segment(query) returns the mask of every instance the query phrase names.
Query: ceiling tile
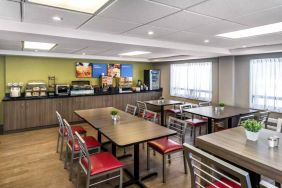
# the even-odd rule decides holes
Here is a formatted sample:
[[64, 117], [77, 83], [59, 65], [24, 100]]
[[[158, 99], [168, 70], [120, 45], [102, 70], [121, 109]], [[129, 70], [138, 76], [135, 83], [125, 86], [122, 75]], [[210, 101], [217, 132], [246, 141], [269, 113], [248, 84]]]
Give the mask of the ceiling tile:
[[5, 0], [6, 1], [2, 0], [0, 2], [0, 18], [2, 19], [6, 19], [16, 21], [21, 21], [20, 8], [20, 3], [16, 2], [9, 1]]
[[160, 37], [160, 39], [169, 41], [178, 42], [188, 43], [195, 44], [199, 44], [204, 45], [204, 40], [209, 38], [207, 37], [209, 36], [193, 33], [183, 31], [179, 31], [169, 35], [167, 35]]
[[121, 0], [117, 1], [103, 12], [98, 15], [109, 18], [113, 18], [121, 20], [125, 20], [130, 21], [136, 23], [141, 23], [143, 24], [154, 20], [170, 14], [179, 10], [175, 8], [163, 5], [148, 1], [144, 0]]
[[125, 21], [121, 21], [116, 19], [105, 18], [105, 17], [96, 16], [87, 23], [80, 28], [81, 30], [85, 30], [99, 32], [103, 32], [117, 34], [127, 31], [138, 26], [140, 24]]
[[161, 3], [166, 5], [175, 7], [180, 8], [182, 9], [187, 8], [200, 3], [208, 0], [152, 0], [150, 1]]
[[199, 14], [186, 11], [182, 11], [164, 18], [151, 23], [149, 24], [151, 25], [161, 27], [178, 30], [189, 30], [189, 29], [203, 25], [210, 24], [215, 22], [219, 20], [219, 19], [212, 18], [207, 16], [204, 16]]
[[[162, 28], [149, 25], [146, 25], [142, 26], [132, 30], [125, 33], [123, 34], [130, 36], [145, 38], [156, 38], [161, 36], [170, 34], [176, 32], [177, 30]], [[148, 31], [152, 31], [155, 33], [152, 35], [148, 35]]]
[[221, 20], [211, 24], [202, 25], [198, 27], [190, 29], [189, 31], [192, 32], [196, 33], [205, 34], [211, 36], [212, 36], [223, 33], [230, 32], [238, 30], [245, 29], [248, 27], [243, 25], [227, 21]]
[[0, 50], [22, 50], [22, 43], [19, 41], [2, 40], [0, 40], [0, 41]]
[[282, 22], [282, 6], [280, 6], [278, 7], [269, 9], [252, 14], [240, 17], [233, 20], [239, 23], [254, 27], [264, 25], [280, 22]]
[[[89, 19], [92, 15], [78, 12], [65, 10], [61, 9], [39, 5], [27, 3], [25, 3], [24, 6], [24, 22], [34, 23], [39, 24], [43, 24], [57, 26], [61, 27], [72, 28], [74, 29], [81, 25], [84, 22]], [[64, 20], [60, 21], [55, 21], [52, 19], [55, 15], [62, 18]]]
[[90, 47], [89, 45], [88, 47], [81, 50], [74, 52], [77, 54], [82, 54], [84, 53], [88, 55], [94, 55], [117, 48], [119, 48], [120, 45], [119, 44], [103, 42], [93, 42]]
[[190, 8], [187, 10], [199, 13], [224, 19], [228, 19], [231, 20], [240, 16], [249, 14], [269, 8], [271, 8], [282, 4], [282, 0], [210, 0]]

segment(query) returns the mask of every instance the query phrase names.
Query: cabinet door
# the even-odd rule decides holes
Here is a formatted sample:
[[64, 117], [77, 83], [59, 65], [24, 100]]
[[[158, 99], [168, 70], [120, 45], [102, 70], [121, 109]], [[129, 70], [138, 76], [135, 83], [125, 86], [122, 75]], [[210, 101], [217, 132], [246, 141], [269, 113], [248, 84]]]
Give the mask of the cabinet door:
[[26, 128], [25, 108], [25, 101], [10, 101], [8, 102], [4, 102], [4, 130], [7, 131], [13, 130], [22, 129]]
[[40, 120], [42, 125], [51, 125], [58, 124], [58, 119], [57, 121], [56, 113], [54, 112], [58, 111], [60, 114], [62, 110], [62, 103], [61, 99], [45, 99], [47, 100], [42, 100], [41, 107], [42, 114], [41, 112], [40, 115]]
[[42, 111], [44, 108], [42, 104], [45, 101], [43, 100], [29, 100], [31, 101], [26, 101], [25, 108], [26, 106], [26, 124], [27, 128], [42, 126], [41, 117]]

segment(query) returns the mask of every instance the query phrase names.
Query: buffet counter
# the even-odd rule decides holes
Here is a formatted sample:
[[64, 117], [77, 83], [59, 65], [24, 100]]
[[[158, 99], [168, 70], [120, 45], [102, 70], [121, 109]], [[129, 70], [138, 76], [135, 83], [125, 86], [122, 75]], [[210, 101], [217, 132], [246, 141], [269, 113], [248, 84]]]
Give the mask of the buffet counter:
[[114, 107], [123, 110], [125, 109], [126, 104], [131, 104], [135, 105], [138, 100], [142, 101], [158, 99], [162, 96], [162, 90], [157, 90], [153, 91], [146, 91], [127, 93], [105, 93], [83, 96], [69, 96], [35, 97], [22, 97], [14, 98], [6, 97], [3, 99], [4, 113], [4, 132], [19, 130], [24, 130], [28, 129], [53, 125], [57, 124], [57, 120], [56, 118], [55, 111], [60, 112], [64, 118], [71, 122], [77, 122], [82, 121], [79, 117], [74, 114], [74, 110], [97, 108], [113, 106]]

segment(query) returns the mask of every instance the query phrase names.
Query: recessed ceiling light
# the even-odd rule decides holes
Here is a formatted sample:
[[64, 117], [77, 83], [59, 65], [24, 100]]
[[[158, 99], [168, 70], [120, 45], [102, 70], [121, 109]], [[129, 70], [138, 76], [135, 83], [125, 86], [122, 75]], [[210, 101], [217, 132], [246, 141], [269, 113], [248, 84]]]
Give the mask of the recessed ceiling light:
[[93, 14], [109, 2], [112, 0], [28, 0], [28, 2], [30, 2], [45, 5], [55, 7], [72, 10], [82, 12]]
[[38, 42], [24, 41], [23, 48], [25, 49], [40, 50], [49, 50], [53, 48], [56, 44], [54, 43], [46, 43]]
[[154, 31], [148, 31], [148, 35], [154, 35]]
[[278, 23], [270, 24], [257, 27], [250, 28], [248, 29], [240, 30], [232, 32], [224, 33], [216, 35], [216, 36], [228, 38], [235, 39], [248, 37], [261, 35], [280, 32], [282, 31], [282, 22], [280, 22]]
[[55, 16], [51, 18], [55, 21], [62, 21], [63, 19], [64, 18], [57, 16]]
[[211, 41], [207, 40], [204, 40], [204, 43], [209, 43]]
[[38, 52], [38, 50], [33, 50], [36, 52]]
[[86, 53], [82, 53], [82, 55], [86, 55]]
[[244, 45], [241, 47], [245, 48], [248, 46]]
[[144, 51], [131, 51], [133, 52], [128, 52], [120, 54], [118, 55], [123, 56], [134, 56], [148, 54], [152, 52]]

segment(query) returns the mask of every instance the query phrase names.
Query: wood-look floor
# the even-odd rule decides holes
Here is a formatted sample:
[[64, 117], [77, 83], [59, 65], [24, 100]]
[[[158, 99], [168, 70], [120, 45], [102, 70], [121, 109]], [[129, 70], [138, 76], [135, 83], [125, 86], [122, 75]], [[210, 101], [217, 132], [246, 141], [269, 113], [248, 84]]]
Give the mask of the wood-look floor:
[[[68, 170], [63, 168], [63, 161], [59, 160], [59, 155], [56, 151], [57, 132], [57, 128], [50, 128], [25, 132], [3, 135], [0, 136], [0, 187], [3, 188], [42, 188], [70, 188], [75, 187], [76, 179], [74, 175], [73, 182], [69, 181], [68, 176], [69, 175]], [[167, 184], [162, 184], [162, 163], [161, 156], [157, 154], [156, 156], [151, 155], [151, 171], [157, 171], [159, 172], [158, 176], [148, 179], [144, 182], [147, 187], [157, 188], [176, 187], [180, 188], [185, 187], [190, 187], [190, 179], [189, 172], [186, 176], [184, 173], [183, 162], [182, 158], [172, 160], [172, 164], [167, 167]], [[140, 147], [140, 161], [141, 175], [149, 172], [146, 169], [146, 150]], [[133, 158], [128, 158], [121, 161], [125, 164], [126, 168], [132, 169], [133, 165]], [[86, 124], [81, 125], [88, 131], [88, 135], [96, 136], [95, 130], [90, 126]], [[96, 187], [113, 187], [118, 184], [118, 181], [110, 181], [112, 182], [102, 184]], [[80, 178], [80, 187], [85, 187], [84, 178]], [[117, 153], [122, 154], [124, 150], [120, 149]], [[186, 142], [189, 142], [190, 136], [187, 136]], [[127, 151], [132, 153], [132, 147]], [[124, 181], [126, 181], [128, 177], [124, 177]], [[134, 188], [139, 186], [130, 186]]]

